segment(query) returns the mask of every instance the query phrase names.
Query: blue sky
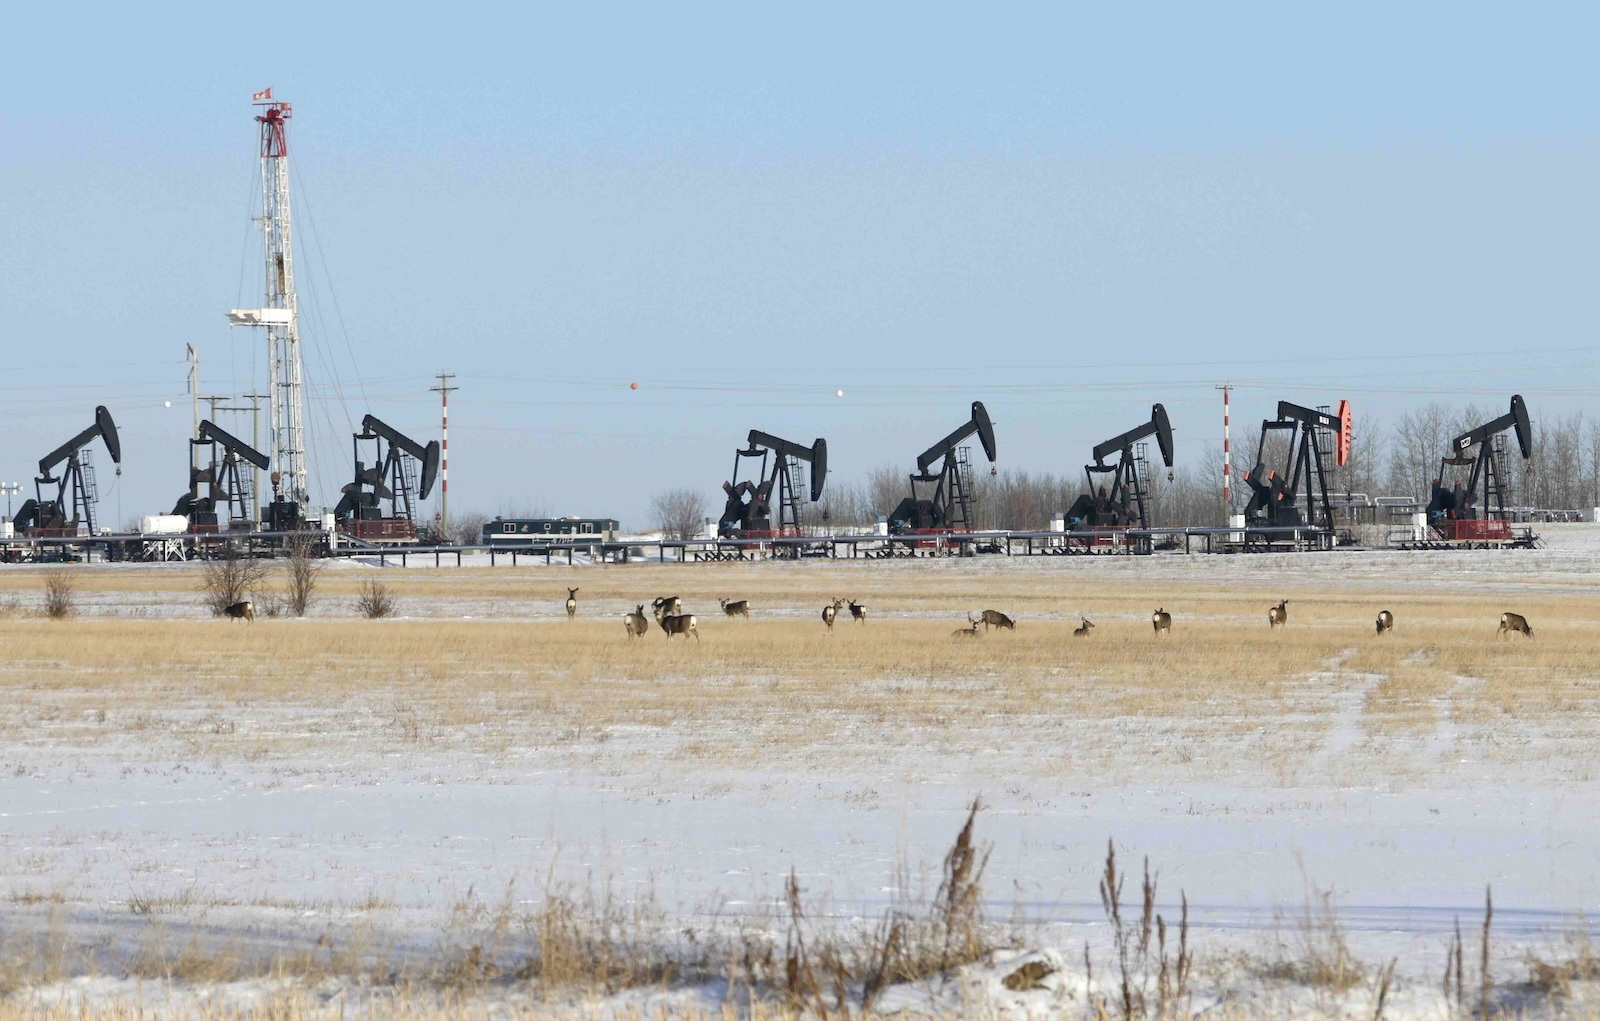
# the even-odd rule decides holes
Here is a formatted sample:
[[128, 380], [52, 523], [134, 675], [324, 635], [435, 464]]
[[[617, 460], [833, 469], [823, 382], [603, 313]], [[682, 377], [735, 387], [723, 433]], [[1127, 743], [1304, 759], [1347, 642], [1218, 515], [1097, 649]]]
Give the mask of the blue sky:
[[458, 373], [452, 420], [452, 508], [612, 515], [639, 524], [653, 492], [690, 484], [713, 496], [751, 426], [804, 441], [825, 434], [840, 478], [911, 459], [983, 398], [996, 422], [1002, 465], [1076, 474], [1092, 446], [1168, 405], [1186, 461], [1220, 436], [1217, 382], [1235, 381], [1235, 423], [1262, 418], [1280, 397], [1312, 405], [1349, 398], [1369, 428], [1429, 399], [1498, 405], [1519, 389], [1537, 416], [1593, 407], [1600, 154], [1590, 9], [1469, 6], [1143, 7], [1133, 13], [1054, 7], [696, 7], [342, 9], [289, 6], [13, 13], [0, 88], [0, 308], [8, 341], [0, 388], [10, 410], [4, 479], [29, 483], [36, 457], [89, 423], [95, 403], [108, 404], [124, 430], [124, 477], [101, 476], [107, 521], [168, 508], [185, 483], [184, 344], [198, 347], [205, 393], [244, 393], [265, 374], [258, 340], [224, 325], [223, 310], [260, 301], [251, 213], [256, 168], [249, 93], [268, 86], [296, 107], [291, 139], [316, 495], [330, 504], [348, 474], [350, 425], [367, 411], [424, 437], [436, 433], [435, 371]]

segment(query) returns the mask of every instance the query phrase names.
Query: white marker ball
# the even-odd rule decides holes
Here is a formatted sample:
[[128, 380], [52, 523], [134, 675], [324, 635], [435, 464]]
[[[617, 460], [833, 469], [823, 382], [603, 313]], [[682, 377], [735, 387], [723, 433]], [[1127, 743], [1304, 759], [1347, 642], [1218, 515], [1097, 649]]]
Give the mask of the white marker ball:
[[169, 408], [171, 407], [171, 404], [170, 400], [164, 402], [164, 407]]
[[845, 392], [841, 389], [836, 391], [836, 397], [843, 397]]

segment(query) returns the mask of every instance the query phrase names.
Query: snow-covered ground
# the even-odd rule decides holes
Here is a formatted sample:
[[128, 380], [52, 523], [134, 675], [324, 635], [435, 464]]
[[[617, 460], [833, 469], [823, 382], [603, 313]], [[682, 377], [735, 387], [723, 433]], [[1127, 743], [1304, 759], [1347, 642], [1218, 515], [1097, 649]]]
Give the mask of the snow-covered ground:
[[[340, 708], [282, 699], [172, 704], [198, 728], [236, 728], [239, 735], [350, 732], [347, 750], [333, 759], [198, 755], [179, 727], [136, 729], [82, 743], [68, 721], [45, 722], [0, 757], [0, 916], [8, 937], [67, 934], [88, 974], [114, 970], [118, 957], [149, 942], [227, 944], [245, 957], [360, 941], [396, 958], [424, 958], [470, 937], [471, 921], [506, 905], [535, 907], [551, 883], [649, 894], [685, 928], [772, 914], [790, 869], [834, 919], [876, 919], [898, 898], [937, 886], [939, 862], [974, 796], [984, 798], [978, 833], [995, 847], [986, 885], [990, 918], [1018, 918], [1029, 942], [1059, 970], [1037, 994], [1010, 995], [997, 982], [1016, 960], [968, 973], [995, 1000], [1035, 1008], [1061, 1004], [1088, 942], [1100, 968], [1109, 965], [1108, 934], [1097, 885], [1109, 839], [1130, 872], [1147, 856], [1160, 877], [1159, 910], [1175, 919], [1180, 889], [1189, 896], [1195, 939], [1217, 988], [1241, 998], [1302, 995], [1229, 985], [1222, 963], [1235, 954], [1266, 960], [1303, 937], [1305, 906], [1329, 890], [1355, 957], [1372, 967], [1398, 957], [1402, 979], [1387, 1016], [1436, 1016], [1446, 943], [1457, 921], [1470, 935], [1481, 923], [1486, 884], [1494, 887], [1494, 973], [1523, 977], [1527, 952], [1553, 959], [1600, 914], [1600, 723], [1584, 714], [1532, 724], [1440, 717], [1429, 731], [1377, 738], [1362, 721], [1368, 681], [1332, 669], [1296, 679], [1298, 706], [1278, 734], [1198, 731], [1196, 722], [1148, 716], [976, 722], [948, 754], [930, 753], [930, 741], [886, 727], [860, 727], [854, 746], [736, 767], [668, 752], [683, 736], [640, 724], [542, 741], [538, 717], [513, 720], [520, 738], [489, 752], [457, 739], [392, 746], [362, 739], [396, 703], [385, 693]], [[873, 565], [891, 572], [1054, 573], [1065, 588], [1136, 571], [1140, 579], [1227, 587], [1248, 571], [1253, 583], [1590, 597], [1600, 591], [1600, 528], [1548, 526], [1545, 550], [1496, 553], [1337, 553], [1247, 557], [1003, 558]], [[198, 603], [164, 597], [150, 610], [136, 589], [86, 595], [84, 611], [93, 616], [194, 616]], [[478, 598], [402, 603], [414, 616], [480, 616], [492, 606]], [[951, 1010], [950, 989], [901, 988], [883, 1006]], [[1293, 760], [1275, 773], [1229, 750], [1280, 740]], [[552, 606], [492, 601], [496, 617], [554, 617]], [[84, 705], [69, 685], [29, 695], [30, 704]], [[117, 975], [51, 989], [117, 995]], [[1296, 720], [1315, 723], [1312, 741], [1295, 741]], [[811, 572], [841, 568], [809, 563], [775, 568]], [[359, 560], [335, 571], [372, 570]]]

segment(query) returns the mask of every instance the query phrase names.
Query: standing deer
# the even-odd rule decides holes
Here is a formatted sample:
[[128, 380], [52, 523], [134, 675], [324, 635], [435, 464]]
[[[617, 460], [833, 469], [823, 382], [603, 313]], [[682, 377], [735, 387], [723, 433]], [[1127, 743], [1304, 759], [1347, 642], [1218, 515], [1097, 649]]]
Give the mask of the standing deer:
[[641, 637], [648, 630], [649, 620], [643, 613], [643, 604], [638, 604], [636, 611], [626, 614], [624, 618], [625, 627], [629, 638]]
[[1519, 632], [1527, 637], [1532, 638], [1532, 630], [1525, 617], [1515, 613], [1506, 612], [1501, 615], [1497, 636], [1513, 632]]
[[822, 619], [827, 627], [831, 631], [839, 610], [845, 606], [845, 601], [836, 599], [829, 605], [824, 607], [821, 613]]
[[1095, 626], [1087, 617], [1082, 617], [1080, 626], [1074, 629], [1073, 634], [1076, 637], [1087, 637], [1090, 630]]
[[859, 623], [865, 623], [866, 619], [866, 605], [854, 602], [852, 599], [848, 604], [848, 608], [853, 619]]
[[576, 596], [579, 590], [578, 588], [569, 588], [565, 604], [567, 615], [569, 620], [574, 619], [577, 609], [577, 601]]
[[1287, 600], [1281, 600], [1277, 606], [1269, 608], [1269, 629], [1282, 625], [1286, 625], [1287, 617]]
[[255, 618], [252, 601], [242, 601], [230, 605], [224, 608], [224, 614], [231, 619], [244, 619], [253, 623]]
[[1394, 623], [1394, 619], [1391, 611], [1383, 610], [1378, 615], [1376, 619], [1376, 633], [1382, 635], [1392, 630]]
[[986, 609], [982, 611], [981, 621], [986, 632], [992, 626], [1014, 631], [1016, 623], [1006, 615], [998, 611]]
[[652, 601], [653, 613], [659, 623], [665, 616], [681, 614], [682, 606], [680, 598], [675, 596], [657, 598]]
[[1152, 615], [1152, 620], [1155, 634], [1170, 633], [1172, 621], [1171, 615], [1162, 608], [1158, 608]]
[[740, 616], [749, 619], [749, 605], [747, 600], [730, 601], [723, 599], [719, 601], [724, 614], [729, 617]]
[[957, 629], [952, 633], [952, 638], [965, 638], [974, 639], [979, 637], [980, 633], [978, 629], [981, 619], [973, 617], [970, 611], [968, 615], [969, 627]]
[[670, 643], [675, 636], [692, 634], [698, 643], [698, 635], [695, 616], [690, 614], [664, 616], [660, 621], [660, 625]]

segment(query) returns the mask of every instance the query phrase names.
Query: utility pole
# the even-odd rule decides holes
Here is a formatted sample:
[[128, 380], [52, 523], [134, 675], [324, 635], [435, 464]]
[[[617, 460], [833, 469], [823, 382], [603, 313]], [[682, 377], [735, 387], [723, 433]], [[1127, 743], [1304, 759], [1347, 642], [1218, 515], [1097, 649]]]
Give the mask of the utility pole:
[[1224, 408], [1223, 421], [1223, 485], [1224, 525], [1228, 524], [1228, 519], [1231, 515], [1231, 461], [1230, 438], [1230, 400], [1231, 384], [1224, 384], [1215, 388], [1222, 391]]
[[[189, 364], [187, 390], [192, 395], [193, 415], [193, 428], [191, 439], [198, 439], [200, 418], [199, 411], [199, 397], [198, 353], [192, 344], [186, 345]], [[197, 445], [191, 442], [190, 447], [191, 459], [191, 480], [197, 465]]]
[[441, 396], [441, 455], [440, 478], [441, 493], [440, 532], [447, 530], [449, 521], [448, 512], [448, 394], [460, 388], [449, 384], [456, 375], [441, 370], [435, 377], [440, 381], [438, 386], [430, 388], [430, 392], [439, 392]]

